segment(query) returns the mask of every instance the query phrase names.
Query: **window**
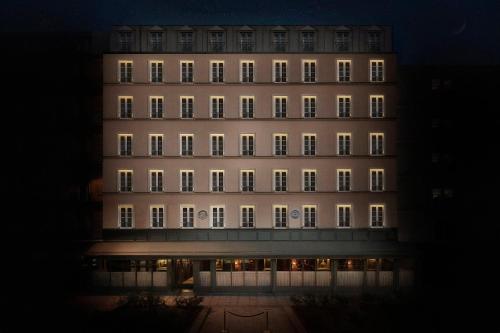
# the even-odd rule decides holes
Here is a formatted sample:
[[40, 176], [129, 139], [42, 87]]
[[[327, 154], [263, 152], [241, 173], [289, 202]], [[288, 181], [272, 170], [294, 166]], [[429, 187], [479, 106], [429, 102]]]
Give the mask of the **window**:
[[213, 228], [224, 228], [224, 206], [212, 206], [210, 207], [211, 215], [211, 224]]
[[244, 156], [253, 156], [254, 154], [255, 148], [255, 144], [254, 135], [252, 134], [242, 134], [241, 137], [241, 155]]
[[286, 118], [287, 114], [287, 97], [279, 96], [275, 96], [274, 99], [274, 114], [275, 118]]
[[191, 32], [180, 32], [178, 36], [179, 49], [183, 52], [191, 52], [193, 48], [193, 33]]
[[224, 152], [224, 135], [222, 134], [212, 134], [210, 135], [211, 141], [211, 156], [223, 156]]
[[370, 114], [372, 118], [380, 118], [384, 117], [384, 96], [380, 95], [371, 95], [370, 98]]
[[163, 62], [161, 61], [151, 61], [150, 64], [150, 71], [151, 69], [150, 76], [150, 81], [154, 83], [159, 83], [163, 81]]
[[128, 83], [132, 82], [132, 61], [119, 61], [119, 70], [120, 68], [119, 75], [119, 82], [124, 83]]
[[118, 225], [119, 223], [119, 228], [132, 228], [133, 226], [133, 206], [131, 205], [119, 205], [118, 208], [119, 214], [119, 218]]
[[150, 191], [153, 192], [162, 192], [163, 190], [163, 170], [150, 170]]
[[164, 101], [163, 97], [159, 96], [151, 96], [150, 99], [150, 117], [153, 119], [161, 119], [163, 116], [163, 109]]
[[192, 156], [193, 154], [193, 135], [191, 134], [182, 134], [180, 135], [181, 141], [180, 139], [181, 146], [180, 148], [181, 156]]
[[211, 98], [210, 96], [211, 102], [211, 115], [212, 119], [219, 119], [224, 118], [224, 98], [222, 97], [216, 97], [212, 96]]
[[132, 192], [132, 181], [133, 171], [131, 170], [119, 170], [118, 173], [119, 178], [118, 176], [119, 183], [118, 190], [121, 192]]
[[316, 61], [314, 60], [304, 60], [303, 63], [303, 82], [316, 82]]
[[279, 156], [283, 156], [287, 154], [287, 135], [285, 134], [273, 134], [274, 151], [274, 155]]
[[193, 192], [193, 185], [194, 171], [192, 170], [182, 170], [180, 171], [181, 181], [181, 192]]
[[150, 219], [151, 227], [154, 228], [163, 228], [164, 226], [164, 218], [165, 214], [163, 205], [151, 205], [150, 208]]
[[370, 169], [370, 190], [373, 191], [383, 191], [384, 189], [384, 170], [382, 169]]
[[161, 134], [151, 134], [149, 135], [150, 139], [150, 155], [153, 156], [159, 156], [163, 155], [163, 135]]
[[370, 226], [373, 227], [383, 227], [384, 223], [384, 205], [370, 205]]
[[334, 44], [335, 48], [335, 51], [340, 52], [344, 52], [349, 51], [350, 47], [350, 33], [347, 31], [337, 31], [335, 34], [335, 40]]
[[180, 217], [181, 215], [181, 219], [180, 224], [182, 228], [193, 228], [194, 226], [194, 206], [192, 205], [181, 205], [180, 208], [181, 212]]
[[351, 81], [351, 61], [349, 60], [338, 60], [337, 63], [337, 80], [340, 82], [347, 82]]
[[194, 101], [194, 97], [181, 96], [181, 109], [180, 111], [182, 120], [183, 119], [192, 119], [193, 117]]
[[316, 226], [316, 222], [317, 218], [316, 214], [317, 210], [317, 206], [315, 205], [304, 205], [303, 207], [302, 205], [303, 215], [303, 226], [306, 228], [315, 228]]
[[338, 133], [337, 136], [337, 154], [340, 155], [350, 155], [351, 153], [351, 134], [349, 133]]
[[314, 32], [309, 31], [307, 32], [303, 32], [301, 33], [301, 37], [302, 51], [306, 52], [310, 52], [314, 51]]
[[132, 118], [133, 113], [132, 110], [133, 102], [133, 98], [128, 96], [120, 96], [119, 99], [119, 117], [123, 119]]
[[351, 116], [351, 96], [346, 96], [340, 95], [342, 96], [337, 96], [337, 103], [338, 117], [341, 118], [347, 118]]
[[347, 191], [351, 191], [351, 169], [338, 169], [337, 172], [337, 190], [343, 192]]
[[274, 224], [275, 228], [286, 228], [287, 226], [287, 206], [285, 205], [273, 205], [274, 217]]
[[337, 221], [338, 227], [350, 227], [351, 225], [351, 205], [337, 205]]
[[210, 171], [211, 177], [211, 191], [214, 192], [223, 192], [224, 190], [224, 171], [222, 170], [212, 170]]
[[316, 170], [303, 170], [303, 191], [308, 192], [315, 192], [316, 190]]
[[373, 52], [377, 52], [381, 50], [381, 32], [377, 31], [372, 31], [368, 32], [368, 50]]
[[254, 82], [254, 62], [252, 61], [242, 61], [241, 64], [241, 69], [240, 78], [241, 82], [247, 83], [251, 83]]
[[127, 31], [128, 32], [123, 31], [121, 32], [119, 32], [119, 47], [120, 51], [130, 51], [131, 47], [132, 33]]
[[312, 156], [316, 155], [316, 135], [314, 134], [303, 134], [303, 155], [308, 156]]
[[247, 31], [243, 31], [245, 32], [240, 32], [240, 50], [243, 52], [252, 52], [254, 47], [253, 36], [253, 32]]
[[316, 97], [314, 96], [304, 96], [303, 99], [303, 114], [304, 118], [315, 118], [316, 114]]
[[255, 206], [240, 206], [241, 226], [243, 228], [253, 228], [255, 225]]
[[274, 66], [274, 70], [273, 75], [274, 73], [273, 80], [275, 82], [287, 82], [287, 62], [285, 61], [273, 61]]
[[253, 170], [241, 170], [241, 191], [244, 192], [253, 192], [254, 190], [255, 171]]
[[252, 119], [254, 116], [254, 97], [252, 96], [243, 96], [240, 98], [241, 108], [241, 117], [244, 119]]
[[149, 34], [151, 49], [154, 51], [161, 51], [162, 49], [162, 32], [150, 32]]
[[224, 81], [224, 62], [220, 61], [212, 61], [210, 62], [211, 68], [210, 77], [210, 81], [214, 83], [219, 83]]
[[122, 156], [131, 156], [132, 154], [132, 135], [128, 134], [119, 134], [119, 155]]
[[384, 81], [384, 61], [382, 60], [370, 60], [370, 81], [373, 82], [380, 82]]
[[274, 191], [278, 192], [282, 192], [287, 191], [287, 170], [275, 170], [273, 171], [274, 175]]
[[218, 31], [214, 31], [216, 32], [209, 32], [209, 50], [213, 52], [223, 52], [225, 47], [224, 36], [224, 32]]
[[284, 52], [286, 51], [287, 43], [287, 36], [286, 32], [281, 31], [273, 32], [273, 42], [274, 50], [278, 52]]
[[194, 64], [193, 61], [181, 61], [181, 82], [184, 83], [192, 83], [193, 81], [193, 68]]
[[383, 155], [384, 153], [384, 134], [382, 133], [370, 133], [370, 154], [373, 155]]

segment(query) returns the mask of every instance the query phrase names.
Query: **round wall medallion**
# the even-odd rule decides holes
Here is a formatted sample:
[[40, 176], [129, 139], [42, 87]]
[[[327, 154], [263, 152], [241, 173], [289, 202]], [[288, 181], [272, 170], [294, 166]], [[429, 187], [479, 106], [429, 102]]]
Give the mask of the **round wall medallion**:
[[296, 219], [300, 217], [300, 211], [297, 209], [295, 209], [291, 211], [291, 217], [294, 219]]
[[208, 212], [206, 210], [202, 210], [198, 212], [198, 218], [203, 220], [207, 218], [208, 216]]

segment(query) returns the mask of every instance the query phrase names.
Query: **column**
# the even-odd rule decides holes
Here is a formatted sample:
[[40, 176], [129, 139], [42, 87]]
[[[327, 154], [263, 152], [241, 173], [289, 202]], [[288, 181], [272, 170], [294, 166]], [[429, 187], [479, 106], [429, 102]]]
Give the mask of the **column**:
[[380, 275], [382, 259], [380, 258], [378, 259], [377, 260], [376, 272], [375, 279], [375, 287], [378, 288], [380, 287]]
[[363, 291], [367, 289], [367, 259], [365, 258], [362, 259], [363, 269], [363, 283], [362, 287]]
[[331, 281], [330, 283], [333, 293], [335, 293], [337, 288], [337, 278], [338, 262], [337, 260], [331, 259], [332, 263], [331, 264]]
[[276, 284], [277, 266], [277, 259], [271, 259], [271, 291], [274, 293], [276, 290]]
[[175, 278], [175, 265], [174, 260], [176, 259], [169, 259], [167, 262], [167, 287], [171, 289], [173, 289], [176, 287]]
[[210, 279], [211, 289], [215, 289], [216, 285], [216, 259], [211, 259], [210, 262]]
[[198, 260], [194, 260], [192, 261], [193, 267], [193, 289], [195, 290], [199, 288], [200, 286], [200, 261]]

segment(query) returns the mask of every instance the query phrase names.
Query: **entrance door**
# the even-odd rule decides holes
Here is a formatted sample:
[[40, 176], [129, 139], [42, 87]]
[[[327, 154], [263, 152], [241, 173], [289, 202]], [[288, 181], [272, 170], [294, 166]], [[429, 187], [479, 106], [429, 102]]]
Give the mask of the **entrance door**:
[[191, 259], [175, 259], [175, 279], [177, 287], [182, 288], [193, 288], [193, 267]]

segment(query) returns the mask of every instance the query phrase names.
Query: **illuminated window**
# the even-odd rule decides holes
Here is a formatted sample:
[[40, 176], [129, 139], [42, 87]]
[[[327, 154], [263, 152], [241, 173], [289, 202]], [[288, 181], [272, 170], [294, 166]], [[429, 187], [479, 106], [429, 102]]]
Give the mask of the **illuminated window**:
[[316, 61], [314, 60], [304, 60], [303, 63], [303, 82], [309, 83], [316, 82]]
[[210, 215], [211, 224], [212, 228], [224, 228], [224, 206], [211, 206], [210, 209]]
[[274, 178], [274, 191], [278, 192], [282, 192], [287, 191], [287, 170], [273, 170]]
[[151, 96], [150, 99], [150, 117], [153, 119], [159, 119], [163, 117], [163, 111], [164, 101], [163, 97], [159, 96]]
[[150, 139], [150, 155], [153, 156], [162, 156], [163, 154], [163, 135], [161, 134], [151, 134], [149, 135]]
[[384, 170], [382, 169], [370, 169], [370, 190], [373, 191], [383, 191], [384, 189]]
[[210, 64], [211, 68], [210, 75], [210, 81], [214, 83], [219, 83], [224, 82], [224, 62], [222, 61], [211, 61]]
[[194, 226], [194, 212], [195, 206], [193, 205], [181, 205], [180, 208], [180, 224], [181, 228], [193, 228]]
[[193, 134], [180, 134], [180, 155], [183, 156], [192, 156], [193, 154]]
[[210, 97], [211, 101], [211, 118], [214, 119], [219, 119], [224, 118], [224, 97], [215, 96], [211, 96], [213, 97]]
[[317, 206], [315, 205], [304, 205], [303, 207], [302, 205], [303, 215], [303, 226], [306, 228], [314, 228], [316, 227], [317, 219]]
[[283, 82], [287, 82], [287, 63], [286, 61], [276, 60], [277, 61], [273, 61], [273, 65], [274, 69], [273, 74], [273, 81], [278, 83]]
[[193, 81], [193, 69], [194, 65], [193, 61], [181, 61], [181, 82], [184, 83], [192, 83]]
[[254, 82], [254, 61], [241, 61], [241, 69], [240, 78], [241, 82], [247, 83], [251, 83]]
[[337, 190], [343, 192], [347, 191], [351, 191], [351, 169], [337, 169]]
[[186, 96], [181, 96], [180, 99], [181, 100], [180, 107], [181, 105], [180, 115], [182, 119], [192, 119], [193, 117], [194, 101], [194, 97]]
[[315, 118], [316, 116], [316, 97], [314, 96], [304, 96], [303, 99], [303, 117], [306, 118]]
[[163, 190], [163, 170], [151, 170], [149, 171], [150, 175], [150, 191], [153, 192], [162, 192]]
[[164, 210], [165, 210], [163, 205], [151, 205], [150, 208], [150, 223], [152, 228], [163, 228], [164, 226], [164, 218], [165, 214]]
[[131, 61], [119, 61], [119, 82], [124, 83], [128, 83], [132, 82], [132, 68], [133, 62]]
[[370, 133], [370, 154], [373, 155], [383, 155], [384, 153], [384, 134], [382, 133]]
[[384, 225], [384, 205], [370, 205], [370, 226], [373, 227], [383, 227]]
[[370, 116], [373, 118], [380, 118], [384, 117], [384, 96], [382, 95], [370, 95]]
[[211, 191], [214, 192], [223, 192], [224, 190], [224, 171], [222, 170], [212, 170], [210, 171], [211, 177]]
[[133, 226], [133, 206], [131, 205], [119, 205], [118, 207], [119, 219], [118, 224], [119, 228], [132, 228]]
[[151, 61], [150, 64], [150, 81], [153, 83], [159, 83], [163, 81], [163, 61]]
[[337, 154], [340, 155], [350, 155], [351, 153], [351, 134], [349, 133], [338, 133], [337, 136]]
[[273, 205], [274, 225], [275, 228], [286, 228], [287, 226], [287, 206], [285, 205]]
[[241, 117], [244, 119], [250, 119], [254, 118], [254, 97], [252, 96], [242, 96], [240, 99], [240, 103]]
[[351, 61], [349, 60], [338, 60], [337, 63], [337, 80], [340, 82], [347, 82], [351, 81]]
[[241, 226], [243, 228], [253, 228], [255, 225], [255, 206], [240, 206]]
[[337, 223], [338, 227], [350, 227], [351, 225], [351, 205], [337, 205]]
[[308, 192], [315, 192], [316, 190], [317, 177], [315, 176], [317, 175], [316, 170], [310, 169], [306, 169], [304, 170], [303, 171], [303, 191]]
[[182, 191], [180, 192], [193, 192], [194, 188], [193, 189], [194, 175], [194, 171], [192, 170], [180, 170], [181, 186], [180, 190]]
[[375, 82], [380, 82], [384, 81], [384, 60], [370, 60], [370, 81]]
[[118, 190], [121, 192], [132, 192], [133, 186], [132, 188], [133, 171], [131, 170], [118, 170], [118, 185], [119, 183]]
[[211, 156], [223, 156], [224, 152], [224, 135], [222, 134], [211, 134], [210, 137], [210, 141], [211, 149], [210, 147], [211, 152]]
[[119, 99], [119, 117], [123, 119], [132, 118], [133, 113], [132, 110], [133, 102], [133, 98], [129, 96], [120, 96]]
[[132, 154], [132, 135], [130, 134], [120, 134], [118, 135], [119, 141], [119, 155], [122, 156], [131, 156]]
[[308, 156], [312, 156], [316, 155], [316, 134], [303, 134], [303, 155]]
[[240, 136], [241, 140], [241, 155], [244, 156], [253, 156], [255, 151], [255, 138], [254, 134], [243, 134]]
[[240, 171], [241, 175], [241, 191], [246, 192], [253, 192], [254, 190], [255, 175], [255, 171], [253, 170], [242, 170]]
[[287, 154], [287, 135], [285, 134], [273, 134], [273, 142], [274, 148], [273, 146], [274, 155], [279, 156], [283, 156]]
[[274, 117], [277, 118], [286, 118], [287, 116], [287, 97], [283, 96], [275, 96], [274, 99]]
[[337, 96], [337, 105], [338, 117], [341, 118], [346, 118], [351, 117], [351, 96], [345, 96], [341, 95], [343, 96]]

